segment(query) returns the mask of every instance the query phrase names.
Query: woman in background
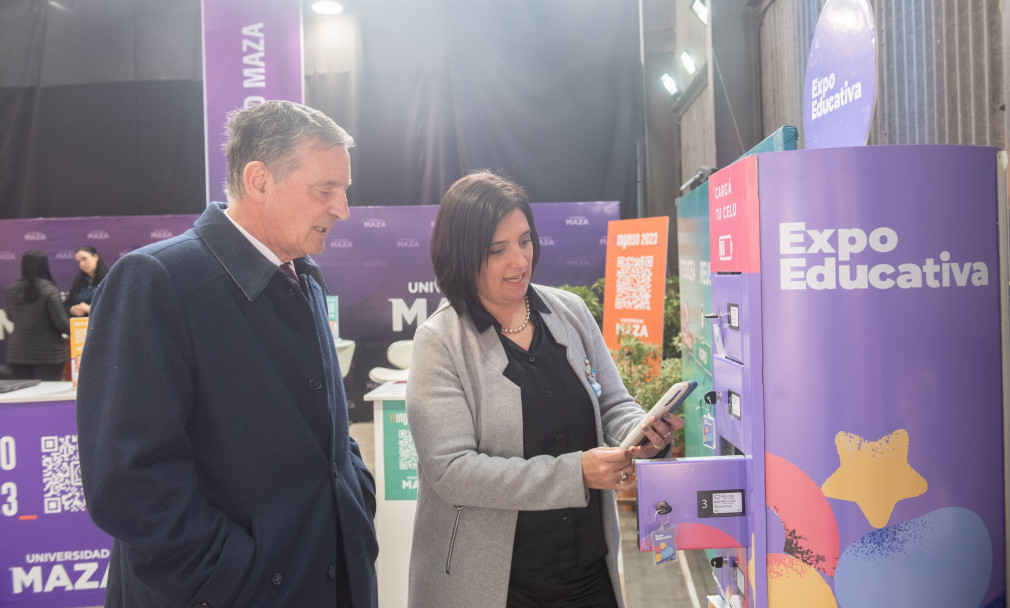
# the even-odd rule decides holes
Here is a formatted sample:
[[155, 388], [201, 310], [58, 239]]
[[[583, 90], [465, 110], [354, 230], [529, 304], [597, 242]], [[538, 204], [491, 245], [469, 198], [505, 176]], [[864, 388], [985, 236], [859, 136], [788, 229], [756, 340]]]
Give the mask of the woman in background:
[[81, 271], [75, 278], [64, 302], [68, 314], [78, 317], [89, 316], [90, 306], [94, 293], [102, 279], [108, 274], [108, 267], [95, 248], [86, 244], [75, 251], [75, 258]]
[[619, 532], [613, 490], [635, 488], [633, 458], [652, 458], [668, 448], [672, 431], [684, 422], [671, 413], [659, 421], [653, 415], [643, 429], [650, 443], [626, 451], [616, 447], [644, 415], [626, 390], [595, 320], [580, 297], [558, 289], [530, 283], [541, 250], [530, 206], [521, 186], [487, 171], [472, 173], [453, 184], [442, 199], [432, 232], [431, 257], [439, 289], [449, 301], [416, 330], [405, 405], [418, 457], [418, 498], [410, 562], [408, 606], [419, 608], [520, 608], [545, 607], [614, 608], [623, 605], [617, 563]]
[[7, 362], [16, 378], [33, 378], [52, 381], [61, 381], [64, 364], [70, 358], [63, 334], [69, 333], [69, 321], [60, 297], [60, 293], [51, 276], [47, 255], [43, 251], [31, 250], [23, 255], [21, 261], [21, 277], [4, 290], [6, 301], [6, 314], [15, 327], [7, 339], [6, 352]]

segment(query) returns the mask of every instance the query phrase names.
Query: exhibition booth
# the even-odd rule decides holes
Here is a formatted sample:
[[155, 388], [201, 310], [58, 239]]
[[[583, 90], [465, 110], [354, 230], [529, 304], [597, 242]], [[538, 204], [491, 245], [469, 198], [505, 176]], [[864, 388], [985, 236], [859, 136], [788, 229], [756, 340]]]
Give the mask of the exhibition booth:
[[[637, 461], [637, 541], [659, 564], [674, 561], [682, 550], [706, 550], [720, 593], [707, 599], [710, 608], [860, 607], [1004, 608], [1007, 583], [1006, 386], [1008, 375], [1007, 156], [995, 148], [945, 145], [864, 146], [874, 105], [878, 41], [868, 1], [822, 2], [836, 29], [817, 27], [802, 96], [805, 150], [797, 150], [797, 129], [785, 127], [733, 164], [716, 171], [703, 165], [676, 207], [680, 295], [684, 379], [699, 383], [684, 408], [686, 457]], [[389, 349], [412, 339], [414, 332], [443, 301], [430, 266], [430, 236], [436, 205], [351, 206], [349, 220], [335, 225], [317, 262], [329, 289], [331, 327], [352, 422], [373, 421], [377, 513], [379, 604], [384, 608], [404, 607], [418, 481], [417, 458], [406, 414], [404, 365]], [[79, 608], [103, 604], [112, 542], [88, 517], [77, 452], [76, 392], [71, 382], [47, 382], [0, 394], [0, 607]], [[294, 2], [224, 0], [201, 3], [207, 202], [220, 197], [226, 162], [220, 151], [227, 112], [266, 99], [304, 99], [301, 9]], [[0, 288], [18, 280], [21, 256], [28, 250], [46, 251], [57, 287], [67, 289], [78, 271], [73, 252], [83, 244], [96, 248], [110, 266], [131, 250], [184, 233], [197, 218], [196, 214], [0, 220]], [[534, 203], [541, 254], [534, 281], [548, 285], [589, 286], [605, 275], [609, 224], [621, 218], [619, 201]], [[0, 364], [11, 324], [0, 292]]]
[[[995, 148], [944, 146], [859, 147], [795, 151], [788, 127], [746, 158], [709, 178], [702, 222], [694, 208], [681, 206], [680, 243], [707, 245], [692, 261], [711, 270], [704, 278], [712, 292], [683, 297], [685, 326], [698, 328], [685, 341], [685, 358], [695, 357], [694, 373], [703, 378], [707, 362], [709, 386], [695, 394], [701, 416], [686, 416], [689, 458], [638, 462], [638, 530], [640, 551], [653, 553], [658, 564], [682, 550], [707, 550], [721, 591], [711, 606], [922, 606], [933, 608], [1004, 606], [1006, 591], [1003, 414], [1001, 284], [1006, 284], [1006, 265], [1001, 263], [999, 201], [1005, 200], [1005, 161]], [[376, 477], [379, 487], [378, 538], [399, 548], [380, 558], [379, 571], [406, 573], [417, 479], [402, 382], [386, 384], [365, 396], [375, 402]], [[405, 605], [405, 587], [379, 590], [388, 605]]]
[[[961, 607], [1002, 605], [1006, 591], [1002, 399], [1001, 266], [998, 201], [1005, 200], [1003, 158], [992, 148], [952, 146], [879, 146], [769, 152], [746, 157], [709, 178], [706, 221], [679, 222], [682, 230], [707, 231], [680, 240], [709, 243], [706, 265], [711, 289], [707, 303], [684, 302], [694, 354], [709, 353], [712, 387], [700, 392], [702, 419], [688, 420], [689, 458], [638, 462], [639, 550], [670, 556], [670, 549], [709, 549], [726, 605], [758, 607], [800, 605]], [[382, 606], [403, 606], [417, 480], [416, 459], [405, 410], [404, 382], [356, 385], [353, 371], [386, 364], [387, 345], [410, 334], [440, 302], [425, 253], [434, 208], [424, 207], [355, 208], [317, 260], [340, 306], [337, 343], [354, 347], [346, 386], [374, 414], [377, 533], [384, 548], [377, 565]], [[74, 389], [69, 383], [46, 383], [0, 395], [0, 569], [8, 574], [0, 586], [3, 606], [73, 607], [101, 604], [111, 541], [87, 517], [77, 462]], [[534, 204], [543, 252], [536, 280], [550, 284], [591, 284], [603, 272], [608, 222], [616, 218], [616, 203]], [[0, 221], [5, 243], [48, 250], [56, 260], [83, 240], [119, 256], [144, 242], [121, 245], [120, 234], [145, 242], [180, 233], [193, 218], [161, 217], [139, 230], [143, 217]], [[0, 273], [12, 281], [18, 249], [0, 254]]]
[[77, 451], [76, 392], [71, 382], [44, 382], [34, 386], [0, 394], [0, 539], [0, 605], [29, 608], [75, 608], [103, 605], [112, 539], [93, 524], [86, 510]]
[[[373, 367], [390, 365], [385, 350], [396, 341], [412, 339], [414, 331], [443, 300], [435, 284], [429, 256], [431, 227], [438, 207], [433, 205], [352, 207], [349, 220], [337, 224], [329, 236], [324, 252], [312, 258], [319, 266], [331, 294], [337, 297], [335, 314], [341, 361], [352, 421], [369, 420], [372, 416], [364, 394], [380, 385], [368, 377]], [[20, 256], [31, 249], [46, 251], [56, 285], [65, 291], [78, 271], [73, 252], [82, 245], [92, 245], [110, 266], [130, 250], [183, 233], [193, 225], [197, 215], [161, 215], [0, 220], [0, 285], [11, 285], [20, 275]], [[607, 222], [620, 218], [617, 201], [601, 202], [535, 203], [533, 208], [543, 254], [535, 280], [546, 285], [590, 285], [604, 275]], [[0, 293], [0, 333], [12, 330], [2, 311], [5, 303]], [[4, 341], [0, 338], [0, 362], [3, 358]]]
[[[386, 353], [389, 345], [411, 339], [415, 330], [444, 299], [436, 288], [429, 257], [430, 231], [437, 206], [397, 206], [393, 207], [352, 207], [351, 219], [334, 227], [323, 253], [314, 257], [334, 298], [334, 346], [338, 353], [352, 420], [372, 420], [372, 402], [377, 404], [375, 461], [380, 488], [377, 527], [383, 539], [392, 525], [398, 526], [385, 546], [407, 543], [403, 551], [383, 551], [379, 566], [381, 594], [398, 593], [406, 581], [405, 563], [410, 535], [400, 529], [411, 524], [416, 490], [416, 460], [401, 403], [397, 414], [385, 399], [384, 384], [368, 377], [374, 369], [391, 365]], [[69, 382], [43, 384], [0, 394], [0, 539], [0, 606], [77, 608], [102, 604], [111, 539], [90, 522], [83, 498], [77, 454], [74, 388]], [[0, 220], [0, 284], [9, 285], [20, 276], [20, 255], [35, 248], [47, 252], [56, 284], [66, 289], [78, 269], [72, 255], [79, 245], [94, 245], [110, 265], [133, 249], [183, 233], [197, 217], [185, 215]], [[550, 285], [590, 285], [604, 274], [608, 222], [618, 219], [618, 202], [533, 203], [542, 254], [535, 281]], [[0, 332], [11, 332], [0, 301]], [[385, 563], [399, 554], [403, 562]]]
[[699, 396], [710, 425], [689, 427], [694, 442], [711, 448], [678, 460], [639, 461], [639, 547], [661, 556], [669, 549], [707, 549], [720, 586], [720, 606], [999, 607], [1006, 601], [1003, 384], [1001, 312], [1005, 311], [1006, 252], [1000, 250], [1007, 157], [993, 148], [958, 146], [863, 146], [763, 153], [744, 158], [709, 177], [706, 222], [691, 214], [681, 228], [710, 244], [701, 261], [710, 263], [710, 299], [690, 298], [693, 350], [684, 355], [711, 361], [711, 388]]

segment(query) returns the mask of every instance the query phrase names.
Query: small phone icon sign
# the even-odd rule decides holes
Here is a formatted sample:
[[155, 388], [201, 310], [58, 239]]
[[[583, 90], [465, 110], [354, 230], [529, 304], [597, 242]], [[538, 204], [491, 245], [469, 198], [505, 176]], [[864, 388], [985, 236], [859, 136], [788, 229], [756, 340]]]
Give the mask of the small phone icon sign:
[[733, 256], [733, 249], [732, 236], [728, 234], [720, 236], [718, 240], [719, 246], [719, 259], [723, 261], [731, 260]]

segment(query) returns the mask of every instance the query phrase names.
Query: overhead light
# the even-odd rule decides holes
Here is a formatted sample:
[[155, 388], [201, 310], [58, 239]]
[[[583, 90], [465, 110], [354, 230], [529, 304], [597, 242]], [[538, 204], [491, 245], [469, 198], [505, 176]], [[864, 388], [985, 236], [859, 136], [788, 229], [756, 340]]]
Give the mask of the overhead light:
[[680, 187], [680, 191], [685, 193], [703, 184], [715, 170], [713, 167], [707, 166], [701, 166], [696, 173], [683, 184]]
[[693, 58], [688, 51], [683, 51], [679, 57], [682, 64], [689, 75], [693, 75], [697, 71], [697, 67]]
[[691, 5], [691, 9], [699, 20], [705, 25], [708, 26], [709, 10], [704, 0], [694, 0]]
[[315, 12], [326, 15], [335, 15], [341, 13], [343, 10], [343, 6], [337, 2], [330, 0], [321, 0], [313, 3], [312, 8]]
[[674, 78], [667, 73], [661, 75], [660, 79], [664, 87], [671, 96], [675, 96], [680, 92], [676, 82]]

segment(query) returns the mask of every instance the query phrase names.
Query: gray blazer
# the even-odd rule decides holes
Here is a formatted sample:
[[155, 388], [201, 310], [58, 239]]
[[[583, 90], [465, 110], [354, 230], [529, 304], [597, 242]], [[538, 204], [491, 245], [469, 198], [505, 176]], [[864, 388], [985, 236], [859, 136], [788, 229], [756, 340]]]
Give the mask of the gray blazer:
[[[502, 375], [508, 358], [495, 330], [478, 334], [468, 314], [461, 316], [444, 304], [416, 331], [406, 397], [408, 419], [418, 455], [419, 487], [410, 563], [408, 605], [417, 608], [502, 608], [506, 602], [517, 511], [587, 506], [589, 493], [583, 484], [580, 452], [524, 459], [522, 411], [519, 388]], [[593, 402], [599, 445], [617, 445], [643, 414], [622, 383], [598, 326], [580, 297], [555, 288], [533, 286], [552, 312], [540, 316], [559, 344], [567, 348], [569, 362]], [[619, 604], [623, 606], [616, 560], [619, 543], [619, 528], [612, 492], [604, 491], [603, 506], [608, 566]], [[603, 393], [597, 398], [588, 382], [585, 361], [589, 358]]]

